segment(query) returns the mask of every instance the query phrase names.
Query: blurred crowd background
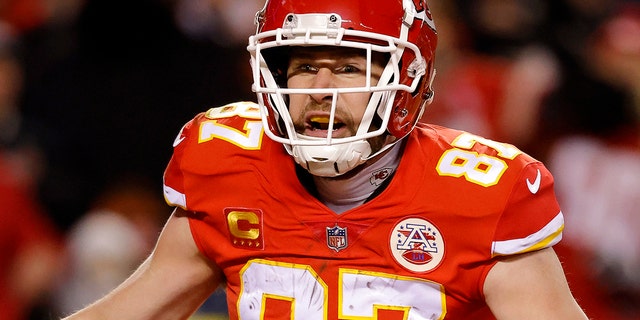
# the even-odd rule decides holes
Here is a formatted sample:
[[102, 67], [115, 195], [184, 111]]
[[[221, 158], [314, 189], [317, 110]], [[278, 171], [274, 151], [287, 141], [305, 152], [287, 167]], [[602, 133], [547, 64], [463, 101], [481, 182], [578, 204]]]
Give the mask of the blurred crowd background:
[[[161, 186], [164, 167], [171, 156], [173, 139], [183, 124], [198, 112], [233, 101], [251, 100], [249, 56], [245, 49], [248, 36], [254, 31], [253, 17], [264, 1], [258, 0], [0, 0], [0, 319], [56, 319], [100, 297], [122, 281], [146, 257], [171, 209], [163, 202]], [[611, 0], [431, 0], [439, 36], [435, 101], [424, 114], [422, 121], [467, 130], [492, 139], [509, 142], [546, 163], [556, 178], [557, 195], [566, 217], [565, 239], [557, 248], [576, 298], [593, 319], [640, 319], [640, 73], [640, 1]], [[225, 319], [223, 293], [217, 293], [193, 319]]]

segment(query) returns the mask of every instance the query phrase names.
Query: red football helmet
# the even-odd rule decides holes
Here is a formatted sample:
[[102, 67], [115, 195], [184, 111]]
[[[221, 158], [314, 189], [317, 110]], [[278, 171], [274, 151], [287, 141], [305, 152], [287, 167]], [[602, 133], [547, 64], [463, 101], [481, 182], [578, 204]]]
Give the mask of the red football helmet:
[[[249, 40], [248, 50], [251, 54], [251, 63], [253, 71], [253, 89], [256, 93], [261, 110], [266, 133], [271, 139], [283, 143], [295, 160], [313, 174], [323, 176], [337, 176], [351, 169], [392, 146], [412, 130], [433, 96], [431, 86], [435, 72], [433, 67], [437, 37], [434, 23], [425, 0], [359, 0], [341, 1], [319, 0], [267, 0], [263, 9], [256, 14], [257, 31]], [[333, 94], [332, 120], [339, 94], [349, 92], [370, 92], [370, 102], [355, 136], [344, 138], [331, 138], [332, 124], [326, 138], [309, 137], [296, 132], [288, 112], [287, 95], [313, 91], [309, 89], [288, 89], [279, 78], [279, 65], [288, 62], [278, 49], [288, 46], [336, 46], [362, 49], [366, 54], [370, 71], [372, 53], [379, 52], [386, 54], [389, 59], [377, 84], [368, 84], [359, 88], [324, 88], [325, 93]], [[366, 139], [381, 135], [391, 136], [390, 142], [378, 150], [372, 150]]]

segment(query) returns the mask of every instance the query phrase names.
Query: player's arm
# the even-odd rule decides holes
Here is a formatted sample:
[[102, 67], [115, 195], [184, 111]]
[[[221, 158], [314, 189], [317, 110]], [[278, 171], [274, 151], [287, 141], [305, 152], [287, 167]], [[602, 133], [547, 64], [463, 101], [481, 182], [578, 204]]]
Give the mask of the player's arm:
[[542, 250], [505, 258], [499, 262], [490, 270], [485, 281], [484, 290], [486, 302], [498, 320], [515, 319], [521, 320], [544, 319], [561, 319], [565, 320], [582, 319], [587, 319], [587, 317], [574, 299], [571, 293], [561, 265], [553, 249], [547, 248]]
[[66, 320], [90, 319], [94, 320], [103, 319], [125, 320], [130, 319], [140, 320], [145, 319], [187, 319], [206, 299], [222, 280], [221, 271], [200, 253], [192, 237], [187, 217], [182, 209], [176, 209], [166, 224], [152, 253], [147, 259], [127, 280], [111, 293], [84, 309], [65, 319]]

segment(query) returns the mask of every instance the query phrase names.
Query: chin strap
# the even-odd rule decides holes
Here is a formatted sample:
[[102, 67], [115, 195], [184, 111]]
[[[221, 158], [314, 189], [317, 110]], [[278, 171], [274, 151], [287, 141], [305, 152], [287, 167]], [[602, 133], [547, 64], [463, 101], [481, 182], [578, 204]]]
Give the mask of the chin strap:
[[372, 151], [370, 144], [365, 140], [330, 146], [292, 146], [291, 153], [297, 163], [315, 176], [326, 177], [335, 177], [343, 174], [363, 163], [368, 159]]

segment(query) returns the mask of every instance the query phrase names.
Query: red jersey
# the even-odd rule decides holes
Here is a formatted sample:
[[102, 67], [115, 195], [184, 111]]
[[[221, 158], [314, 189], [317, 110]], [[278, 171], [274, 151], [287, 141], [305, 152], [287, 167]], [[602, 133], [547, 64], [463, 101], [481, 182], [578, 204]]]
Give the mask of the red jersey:
[[174, 153], [165, 173], [165, 197], [169, 203], [192, 212], [190, 224], [194, 240], [202, 252], [224, 271], [230, 319], [493, 319], [483, 297], [484, 278], [499, 256], [522, 253], [554, 245], [561, 237], [563, 218], [553, 190], [553, 177], [543, 165], [510, 145], [495, 142], [465, 132], [421, 124], [406, 138], [402, 160], [385, 190], [365, 204], [340, 214], [334, 213], [308, 192], [297, 177], [295, 163], [282, 146], [264, 137], [257, 105], [245, 102], [212, 109], [197, 116], [184, 126], [174, 145]]

